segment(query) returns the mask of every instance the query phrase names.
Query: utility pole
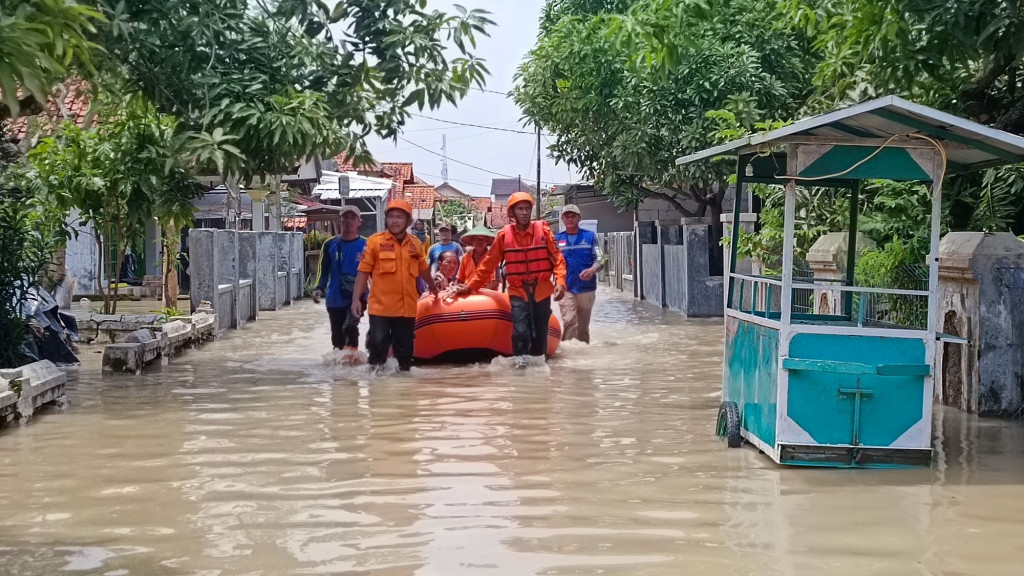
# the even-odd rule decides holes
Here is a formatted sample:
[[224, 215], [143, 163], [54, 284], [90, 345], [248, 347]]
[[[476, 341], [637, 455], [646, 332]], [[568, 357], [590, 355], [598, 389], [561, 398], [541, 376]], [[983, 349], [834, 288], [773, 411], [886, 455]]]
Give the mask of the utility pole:
[[536, 219], [540, 220], [541, 214], [541, 132], [539, 124], [535, 123], [537, 136], [537, 183], [535, 204], [536, 208]]
[[446, 138], [446, 134], [442, 134], [442, 159], [441, 176], [444, 183], [448, 183], [448, 164], [447, 153]]

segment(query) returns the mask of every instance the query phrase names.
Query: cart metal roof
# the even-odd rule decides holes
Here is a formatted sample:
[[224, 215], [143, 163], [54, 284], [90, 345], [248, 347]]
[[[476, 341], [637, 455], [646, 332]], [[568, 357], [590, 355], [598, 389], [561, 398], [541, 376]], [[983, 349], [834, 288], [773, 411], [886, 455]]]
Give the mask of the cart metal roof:
[[948, 170], [955, 173], [971, 171], [1002, 164], [1024, 162], [1024, 138], [894, 96], [888, 96], [799, 121], [779, 129], [749, 136], [678, 158], [675, 164], [683, 165], [724, 155], [734, 155], [747, 149], [788, 137], [807, 136], [849, 140], [886, 138], [906, 134], [920, 134], [942, 142], [946, 148]]

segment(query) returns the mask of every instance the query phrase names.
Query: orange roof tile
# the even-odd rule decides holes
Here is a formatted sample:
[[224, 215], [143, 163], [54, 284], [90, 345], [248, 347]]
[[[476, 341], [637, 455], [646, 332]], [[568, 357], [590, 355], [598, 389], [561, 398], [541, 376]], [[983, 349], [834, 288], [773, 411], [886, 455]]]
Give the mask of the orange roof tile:
[[471, 202], [474, 208], [474, 209], [486, 212], [490, 210], [492, 206], [492, 202], [490, 198], [482, 197], [472, 198]]
[[413, 162], [385, 162], [381, 164], [382, 169], [386, 170], [391, 173], [392, 179], [403, 184], [409, 183], [413, 183]]
[[490, 209], [490, 211], [485, 214], [485, 219], [489, 227], [494, 228], [502, 228], [510, 223], [505, 205], [500, 203], [493, 203]]
[[63, 86], [67, 90], [61, 98], [57, 89], [48, 101], [46, 109], [40, 114], [33, 116], [22, 116], [12, 121], [8, 128], [8, 132], [14, 139], [19, 141], [28, 136], [30, 124], [41, 121], [57, 123], [66, 120], [72, 121], [79, 127], [83, 126], [90, 107], [89, 90], [88, 84], [81, 80], [70, 80]]
[[406, 199], [411, 203], [414, 209], [429, 209], [433, 207], [437, 199], [437, 195], [435, 189], [429, 185], [405, 185], [404, 190], [406, 195]]
[[338, 166], [338, 171], [343, 172], [380, 172], [380, 168], [378, 164], [372, 162], [358, 166], [355, 166], [353, 159], [343, 152], [334, 157], [334, 159]]

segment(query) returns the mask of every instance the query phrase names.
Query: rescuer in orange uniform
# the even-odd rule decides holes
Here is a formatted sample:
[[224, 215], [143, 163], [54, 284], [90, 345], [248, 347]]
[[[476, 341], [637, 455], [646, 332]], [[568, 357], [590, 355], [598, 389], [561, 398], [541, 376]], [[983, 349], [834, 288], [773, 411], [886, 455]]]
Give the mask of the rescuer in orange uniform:
[[493, 279], [495, 269], [504, 260], [513, 325], [513, 354], [517, 356], [529, 355], [538, 356], [545, 354], [552, 299], [559, 302], [566, 291], [566, 264], [549, 226], [543, 221], [530, 221], [534, 203], [532, 195], [526, 192], [516, 192], [509, 199], [508, 211], [511, 223], [500, 231], [492, 246], [466, 285], [460, 289], [460, 294], [478, 290]]
[[413, 213], [411, 205], [404, 200], [397, 199], [389, 202], [386, 208], [386, 230], [373, 235], [368, 239], [358, 269], [351, 308], [353, 316], [361, 317], [363, 312], [362, 296], [367, 287], [368, 281], [372, 284], [368, 303], [369, 319], [369, 331], [367, 336], [368, 364], [376, 366], [384, 365], [392, 348], [400, 370], [408, 371], [412, 364], [415, 319], [419, 294], [416, 285], [416, 278], [422, 278], [436, 297], [438, 290], [432, 277], [420, 240], [407, 232]]

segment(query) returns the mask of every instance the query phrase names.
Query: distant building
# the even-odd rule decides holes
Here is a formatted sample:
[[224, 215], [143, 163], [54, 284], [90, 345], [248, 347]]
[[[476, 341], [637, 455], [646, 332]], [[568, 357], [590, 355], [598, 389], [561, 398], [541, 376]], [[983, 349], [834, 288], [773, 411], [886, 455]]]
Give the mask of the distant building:
[[491, 185], [491, 198], [494, 204], [498, 204], [505, 205], [512, 194], [518, 191], [526, 191], [532, 194], [536, 194], [536, 189], [521, 178], [493, 178]]
[[474, 198], [468, 194], [457, 188], [448, 182], [445, 182], [434, 188], [440, 200], [441, 199], [453, 199], [466, 201], [468, 202], [473, 200]]

